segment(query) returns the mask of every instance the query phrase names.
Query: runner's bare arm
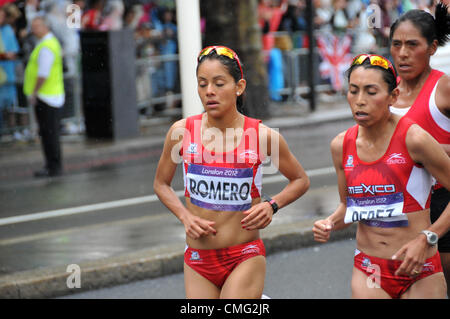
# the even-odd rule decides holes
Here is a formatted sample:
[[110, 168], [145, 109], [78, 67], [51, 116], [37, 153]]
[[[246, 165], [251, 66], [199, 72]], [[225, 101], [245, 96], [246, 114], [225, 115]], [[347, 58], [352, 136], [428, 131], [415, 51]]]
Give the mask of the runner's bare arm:
[[332, 231], [342, 229], [349, 226], [351, 224], [345, 224], [344, 220], [346, 209], [346, 195], [347, 195], [345, 174], [343, 168], [342, 162], [343, 146], [345, 131], [334, 138], [330, 145], [332, 157], [338, 180], [338, 187], [340, 202], [334, 213], [324, 220], [319, 220], [314, 223], [313, 230], [315, 240], [319, 242], [328, 242], [331, 232]]
[[[260, 149], [265, 153], [270, 156], [274, 166], [288, 179], [288, 183], [282, 191], [272, 197], [280, 208], [285, 206], [299, 198], [308, 190], [310, 182], [308, 177], [302, 166], [291, 152], [287, 143], [283, 136], [274, 130], [267, 127], [268, 126], [260, 125], [260, 140], [267, 145], [260, 145]], [[270, 204], [266, 202], [262, 202], [252, 207], [243, 213], [246, 217], [242, 220], [242, 226], [249, 230], [265, 228], [271, 222], [273, 214], [273, 210]]]
[[[288, 179], [288, 185], [278, 194], [273, 196], [273, 198], [277, 203], [280, 208], [285, 206], [299, 198], [308, 190], [310, 183], [309, 179], [304, 169], [300, 163], [291, 152], [287, 143], [284, 137], [276, 131], [269, 128], [268, 133], [269, 136], [268, 141], [268, 145], [279, 145], [277, 152], [269, 146], [269, 152], [274, 164], [278, 169], [282, 175]], [[274, 139], [277, 143], [273, 143]]]
[[171, 183], [175, 173], [179, 158], [179, 152], [181, 148], [183, 137], [185, 124], [185, 120], [181, 120], [174, 123], [167, 134], [159, 163], [157, 168], [153, 186], [156, 194], [163, 204], [184, 224], [187, 235], [194, 239], [211, 234], [216, 234], [216, 230], [213, 228], [214, 222], [199, 218], [191, 213], [183, 204], [171, 186]]

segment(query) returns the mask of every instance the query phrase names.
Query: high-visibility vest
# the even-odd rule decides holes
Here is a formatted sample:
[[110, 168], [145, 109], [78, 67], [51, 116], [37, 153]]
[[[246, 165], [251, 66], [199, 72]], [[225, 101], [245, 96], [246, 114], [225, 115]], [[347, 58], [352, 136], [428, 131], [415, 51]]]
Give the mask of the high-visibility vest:
[[48, 48], [54, 54], [54, 61], [48, 77], [40, 88], [37, 93], [46, 96], [58, 96], [64, 94], [63, 72], [62, 49], [56, 37], [52, 36], [38, 44], [31, 53], [29, 61], [25, 70], [23, 91], [25, 95], [29, 95], [33, 94], [37, 82], [39, 65], [38, 64], [38, 59], [40, 51], [44, 47]]

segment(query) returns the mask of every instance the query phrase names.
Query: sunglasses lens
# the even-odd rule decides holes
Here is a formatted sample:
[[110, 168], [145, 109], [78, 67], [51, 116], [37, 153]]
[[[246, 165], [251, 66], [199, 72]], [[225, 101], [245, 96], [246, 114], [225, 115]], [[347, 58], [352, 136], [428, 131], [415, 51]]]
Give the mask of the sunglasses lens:
[[396, 73], [393, 67], [389, 61], [383, 57], [376, 55], [361, 54], [361, 55], [355, 57], [352, 63], [352, 67], [354, 65], [359, 65], [363, 63], [368, 57], [371, 65], [383, 67], [384, 69], [391, 70], [391, 71], [396, 77]]
[[221, 48], [221, 49], [216, 50], [219, 55], [227, 56], [228, 58], [233, 59], [235, 58], [234, 54], [229, 50], [225, 48]]
[[205, 56], [209, 54], [214, 48], [212, 47], [208, 47], [204, 49], [199, 53], [198, 59], [199, 59], [203, 56]]
[[361, 54], [363, 55], [356, 56], [353, 61], [352, 64], [353, 65], [358, 65], [363, 63], [369, 56], [365, 54]]
[[237, 57], [235, 53], [229, 49], [224, 47], [207, 47], [200, 52], [199, 57], [199, 58], [203, 56], [209, 55], [211, 52], [211, 51], [215, 50], [218, 55], [226, 56], [227, 57], [231, 59], [237, 59]]
[[214, 50], [218, 55], [225, 56], [231, 59], [236, 61], [238, 65], [241, 72], [241, 78], [243, 78], [243, 73], [240, 61], [236, 53], [230, 49], [226, 47], [218, 46], [209, 46], [211, 47], [207, 47], [200, 52], [197, 60], [200, 62], [201, 58], [208, 55]]
[[390, 68], [386, 60], [380, 57], [378, 57], [374, 56], [376, 57], [371, 57], [371, 64], [373, 65], [380, 66], [386, 69]]

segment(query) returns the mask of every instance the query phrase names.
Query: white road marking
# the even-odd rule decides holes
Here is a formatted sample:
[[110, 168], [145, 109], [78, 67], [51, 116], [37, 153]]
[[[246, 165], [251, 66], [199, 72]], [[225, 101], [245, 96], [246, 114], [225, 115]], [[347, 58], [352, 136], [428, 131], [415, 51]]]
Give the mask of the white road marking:
[[[69, 208], [55, 210], [18, 216], [14, 216], [0, 219], [0, 226], [8, 225], [51, 218], [73, 215], [109, 209], [154, 202], [160, 201], [155, 194], [152, 195], [132, 198], [106, 202]], [[331, 174], [335, 172], [334, 167], [326, 167], [317, 169], [307, 170], [306, 173], [309, 177]], [[263, 177], [263, 184], [269, 184], [284, 181], [287, 179], [282, 175], [276, 175], [274, 176]], [[175, 192], [178, 197], [182, 197], [184, 194], [184, 190], [180, 190]]]

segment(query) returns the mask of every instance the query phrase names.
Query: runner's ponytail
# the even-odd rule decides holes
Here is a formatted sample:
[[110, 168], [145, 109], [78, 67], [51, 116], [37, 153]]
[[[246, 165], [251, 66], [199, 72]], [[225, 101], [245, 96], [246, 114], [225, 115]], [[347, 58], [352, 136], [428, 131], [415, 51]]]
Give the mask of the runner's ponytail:
[[437, 41], [439, 46], [444, 46], [450, 39], [450, 15], [448, 12], [448, 6], [443, 3], [439, 3], [436, 7], [435, 14], [436, 36]]

